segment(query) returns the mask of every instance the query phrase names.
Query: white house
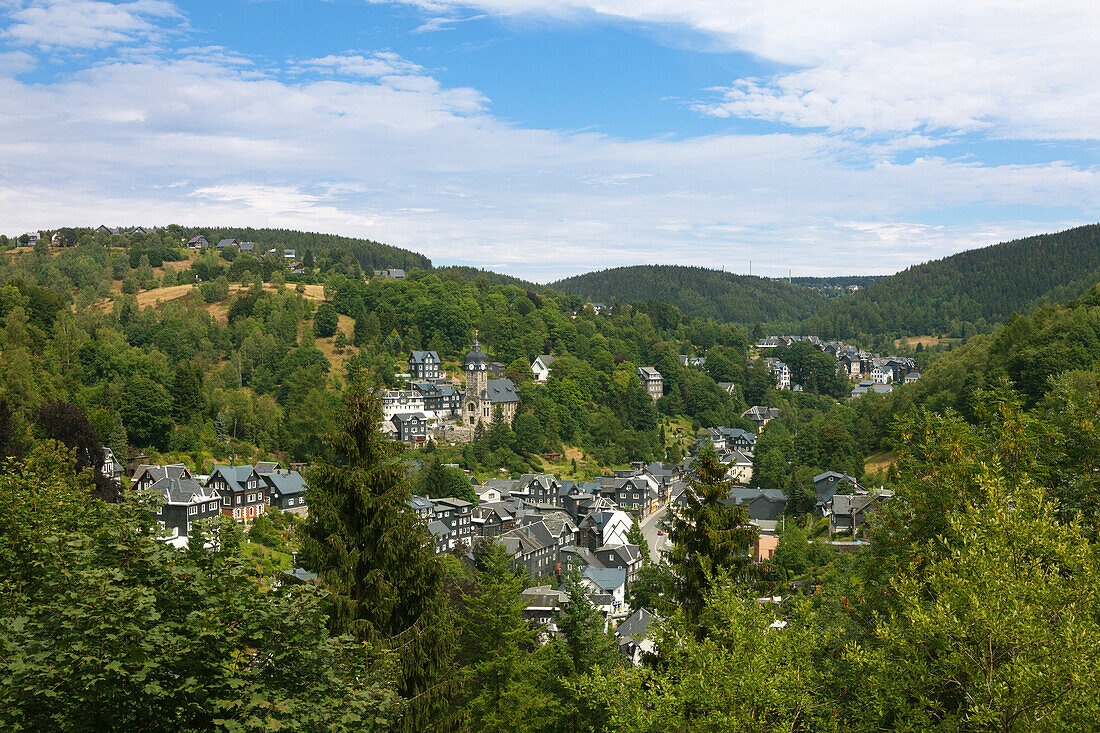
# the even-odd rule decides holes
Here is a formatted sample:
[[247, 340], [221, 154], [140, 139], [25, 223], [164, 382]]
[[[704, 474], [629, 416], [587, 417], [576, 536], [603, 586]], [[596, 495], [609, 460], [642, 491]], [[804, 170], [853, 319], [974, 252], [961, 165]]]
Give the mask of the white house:
[[425, 404], [423, 394], [417, 390], [392, 390], [384, 392], [382, 398], [383, 420], [388, 421], [398, 414], [424, 412]]
[[556, 357], [549, 355], [539, 355], [532, 363], [531, 368], [537, 382], [546, 382], [549, 376], [551, 364], [556, 360]]

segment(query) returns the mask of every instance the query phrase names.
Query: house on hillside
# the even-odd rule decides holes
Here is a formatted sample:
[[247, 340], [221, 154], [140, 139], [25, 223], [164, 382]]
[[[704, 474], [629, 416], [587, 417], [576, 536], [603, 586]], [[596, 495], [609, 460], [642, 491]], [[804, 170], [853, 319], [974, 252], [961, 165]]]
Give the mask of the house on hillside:
[[157, 493], [157, 507], [153, 515], [163, 531], [172, 537], [190, 537], [193, 522], [218, 517], [221, 512], [221, 500], [216, 492], [199, 484], [187, 471], [179, 471], [177, 467], [147, 467], [166, 470], [157, 472], [158, 478], [150, 484], [145, 485], [145, 489]]
[[549, 376], [551, 365], [558, 358], [552, 355], [545, 354], [537, 356], [530, 366], [534, 375], [537, 382], [546, 382]]
[[306, 495], [308, 487], [300, 473], [296, 471], [277, 469], [270, 471], [260, 472], [257, 465], [257, 471], [267, 486], [272, 506], [282, 511], [303, 515], [307, 514]]
[[237, 466], [215, 465], [206, 483], [207, 487], [215, 490], [222, 499], [222, 514], [238, 521], [248, 522], [265, 513], [270, 503], [270, 495], [267, 484], [253, 466]]
[[637, 374], [643, 387], [655, 403], [663, 394], [663, 377], [654, 367], [638, 367]]
[[221, 239], [216, 246], [216, 249], [221, 250], [231, 247], [239, 249], [240, 241], [234, 238], [227, 238], [225, 239]]
[[200, 234], [193, 237], [187, 241], [187, 247], [190, 249], [201, 250], [209, 247], [209, 242], [206, 237]]
[[410, 443], [427, 441], [427, 417], [421, 412], [403, 413], [394, 415], [391, 420], [396, 429], [396, 437], [398, 441]]
[[441, 362], [439, 355], [436, 351], [414, 351], [410, 353], [408, 361], [408, 372], [412, 380], [437, 380], [441, 378], [440, 370]]
[[837, 492], [844, 488], [845, 493], [854, 493], [860, 489], [857, 480], [851, 476], [832, 471], [828, 471], [815, 476], [813, 480], [815, 491], [815, 503], [820, 508], [824, 508]]
[[741, 418], [746, 418], [752, 421], [757, 427], [758, 431], [762, 429], [770, 420], [780, 417], [778, 408], [773, 408], [760, 405], [755, 405], [741, 414]]

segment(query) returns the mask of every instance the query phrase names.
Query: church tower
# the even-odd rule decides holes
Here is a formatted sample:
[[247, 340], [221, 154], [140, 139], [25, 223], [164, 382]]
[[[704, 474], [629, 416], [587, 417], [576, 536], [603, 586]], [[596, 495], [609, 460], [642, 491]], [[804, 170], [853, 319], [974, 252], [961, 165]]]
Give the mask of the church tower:
[[483, 407], [483, 395], [487, 387], [488, 375], [488, 358], [481, 350], [476, 335], [472, 350], [466, 355], [465, 362], [466, 384], [462, 408], [463, 424], [472, 426], [483, 420], [487, 422], [491, 421], [491, 415], [481, 415], [488, 410], [488, 400]]

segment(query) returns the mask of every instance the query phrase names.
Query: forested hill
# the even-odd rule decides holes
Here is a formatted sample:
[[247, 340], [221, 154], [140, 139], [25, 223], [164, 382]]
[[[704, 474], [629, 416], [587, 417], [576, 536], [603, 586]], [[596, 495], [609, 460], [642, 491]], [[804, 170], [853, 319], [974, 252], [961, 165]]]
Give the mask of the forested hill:
[[583, 274], [551, 283], [551, 287], [609, 304], [643, 302], [653, 299], [664, 301], [676, 307], [688, 318], [713, 318], [719, 321], [745, 325], [764, 323], [800, 321], [817, 311], [827, 299], [819, 292], [782, 281], [750, 276], [741, 276], [704, 268], [666, 265], [642, 265], [617, 268]]
[[265, 248], [277, 247], [295, 249], [299, 257], [303, 257], [306, 251], [311, 251], [316, 260], [326, 256], [339, 258], [338, 252], [347, 253], [353, 257], [364, 270], [401, 268], [406, 270], [414, 268], [431, 269], [431, 260], [419, 253], [370, 240], [327, 234], [278, 229], [184, 227], [180, 230], [188, 238], [202, 233], [213, 245], [222, 239], [235, 238], [242, 241], [252, 241]]
[[944, 335], [962, 337], [990, 330], [1016, 312], [1029, 312], [1045, 302], [1060, 303], [1083, 294], [1100, 279], [1100, 225], [1089, 225], [1054, 234], [1041, 235], [985, 247], [912, 267], [840, 299], [831, 301], [803, 323], [803, 332], [831, 338], [856, 338], [872, 334], [884, 336]]

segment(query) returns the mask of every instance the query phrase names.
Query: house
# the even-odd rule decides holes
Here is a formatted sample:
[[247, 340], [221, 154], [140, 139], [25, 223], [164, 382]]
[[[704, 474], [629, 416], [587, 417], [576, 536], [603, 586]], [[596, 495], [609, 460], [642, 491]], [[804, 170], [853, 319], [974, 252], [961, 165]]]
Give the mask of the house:
[[131, 488], [136, 491], [143, 491], [148, 489], [157, 481], [167, 477], [194, 479], [193, 475], [184, 464], [154, 465], [140, 464], [135, 469], [132, 476]]
[[409, 413], [422, 412], [426, 409], [425, 399], [423, 393], [415, 388], [411, 390], [388, 390], [382, 393], [382, 414], [385, 421], [391, 420], [395, 415]]
[[893, 380], [894, 372], [890, 366], [885, 364], [881, 364], [874, 367], [871, 371], [871, 380], [873, 384], [880, 385], [890, 384]]
[[610, 489], [611, 497], [620, 508], [633, 514], [643, 517], [647, 516], [657, 508], [659, 498], [656, 481], [642, 473], [628, 478], [617, 478], [606, 480], [601, 486], [602, 490]]
[[238, 521], [250, 521], [265, 513], [270, 503], [270, 495], [267, 484], [251, 465], [235, 466], [215, 465], [205, 485], [215, 490], [222, 499], [222, 514]]
[[656, 652], [655, 642], [649, 637], [654, 618], [650, 612], [644, 609], [638, 609], [615, 629], [615, 635], [619, 651], [635, 666], [640, 665], [645, 657], [652, 655]]
[[605, 568], [618, 568], [626, 571], [626, 583], [631, 583], [636, 580], [637, 575], [645, 560], [638, 545], [628, 544], [620, 544], [596, 548], [593, 553], [597, 560], [599, 565]]
[[770, 420], [780, 417], [778, 408], [773, 408], [760, 405], [757, 405], [750, 408], [741, 414], [741, 417], [751, 420], [757, 427], [758, 431], [764, 427]]
[[122, 232], [117, 228], [111, 228], [104, 225], [99, 225], [94, 231], [95, 234], [103, 233], [112, 236], [117, 236]]
[[440, 522], [446, 526], [450, 534], [450, 546], [446, 549], [453, 549], [463, 542], [467, 547], [471, 544], [473, 533], [473, 524], [472, 520], [473, 504], [464, 500], [450, 497], [446, 498], [430, 499], [432, 505], [432, 522]]
[[277, 469], [269, 471], [259, 471], [261, 466], [257, 465], [257, 473], [267, 485], [272, 506], [281, 510], [304, 516], [307, 512], [306, 495], [308, 487], [300, 473], [296, 471]]
[[697, 444], [700, 448], [709, 443], [719, 455], [727, 451], [737, 450], [748, 456], [753, 456], [757, 435], [739, 428], [719, 427], [702, 430], [697, 437]]
[[780, 344], [778, 337], [768, 337], [758, 341], [755, 346], [759, 349], [770, 349], [777, 348]]
[[137, 226], [128, 231], [127, 234], [131, 235], [140, 234], [154, 234], [158, 231], [158, 227], [147, 227]]
[[418, 516], [426, 521], [430, 521], [433, 510], [433, 505], [430, 499], [426, 497], [417, 495], [412, 495], [406, 502], [406, 506]]
[[283, 249], [283, 260], [296, 260], [296, 253], [294, 249]]
[[556, 621], [559, 609], [568, 604], [568, 594], [555, 590], [549, 585], [540, 585], [528, 588], [521, 592], [521, 597], [525, 604], [522, 614], [522, 618], [529, 623], [544, 627], [548, 627], [550, 631], [556, 631]]
[[472, 509], [471, 519], [473, 530], [473, 535], [481, 537], [494, 537], [514, 529], [516, 525], [515, 517], [511, 514], [502, 502], [495, 501], [486, 503], [480, 503]]
[[124, 471], [124, 467], [116, 460], [112, 450], [109, 447], [103, 446], [103, 462], [101, 466], [101, 474], [109, 480], [116, 484], [119, 482]]
[[737, 387], [736, 383], [730, 382], [717, 382], [718, 386], [725, 391], [730, 394], [737, 394], [738, 387]]
[[457, 415], [461, 407], [461, 396], [455, 388], [449, 385], [439, 384], [428, 382], [414, 382], [410, 385], [421, 394], [423, 402], [423, 411], [430, 418], [443, 419]]
[[828, 471], [818, 475], [813, 478], [816, 505], [820, 508], [824, 508], [833, 497], [840, 489], [845, 487], [854, 491], [860, 489], [857, 480], [849, 475]]
[[705, 357], [695, 357], [685, 354], [678, 355], [680, 363], [684, 366], [701, 368], [705, 367], [706, 361]]
[[423, 442], [427, 440], [427, 417], [421, 412], [403, 413], [392, 416], [391, 421], [396, 429], [396, 437], [398, 441], [410, 443], [415, 442]]
[[41, 234], [37, 231], [33, 231], [26, 234], [29, 244], [36, 244], [41, 238]]
[[767, 358], [765, 361], [766, 367], [776, 380], [776, 385], [778, 389], [790, 389], [791, 385], [791, 373], [788, 365], [783, 362], [773, 358]]
[[720, 462], [728, 466], [726, 476], [731, 479], [740, 484], [748, 484], [751, 480], [753, 473], [753, 460], [739, 450], [730, 450], [719, 455]]
[[436, 351], [411, 351], [408, 361], [408, 370], [411, 380], [440, 380], [441, 359]]
[[627, 536], [633, 524], [632, 518], [626, 513], [620, 510], [606, 510], [590, 513], [579, 524], [581, 532], [581, 543], [593, 550], [602, 546], [628, 544]]
[[663, 394], [663, 377], [654, 367], [638, 367], [637, 372], [643, 387], [655, 403]]
[[550, 355], [538, 355], [530, 366], [537, 382], [546, 382], [550, 373], [550, 367], [557, 357]]
[[[179, 471], [179, 466], [147, 467], [164, 470], [155, 472], [159, 477], [150, 484], [145, 483], [142, 489], [157, 493], [157, 507], [153, 515], [163, 531], [173, 537], [190, 537], [192, 523], [199, 520], [212, 519], [220, 516], [222, 503], [217, 493], [212, 489], [200, 485], [186, 470]], [[146, 472], [146, 476], [153, 476], [151, 472]]]
[[904, 382], [906, 384], [910, 384], [919, 380], [921, 375], [920, 373], [914, 370], [909, 372], [905, 375]]
[[857, 533], [865, 521], [867, 516], [877, 508], [882, 502], [892, 498], [893, 493], [889, 491], [881, 491], [873, 495], [865, 492], [847, 495], [837, 494], [831, 497], [826, 508], [830, 521], [830, 535], [843, 532]]
[[487, 372], [489, 376], [497, 378], [503, 378], [507, 367], [502, 362], [489, 362]]
[[745, 507], [751, 520], [774, 520], [780, 517], [786, 507], [786, 497], [781, 490], [746, 488], [736, 487], [731, 489], [728, 498], [724, 503]]
[[625, 607], [626, 571], [621, 568], [599, 568], [590, 565], [582, 573], [582, 579], [585, 584], [593, 593], [610, 595], [610, 610], [612, 614], [621, 612]]
[[559, 573], [557, 546], [553, 536], [543, 522], [535, 522], [512, 530], [498, 536], [496, 540], [512, 558], [513, 568], [523, 568], [532, 579]]
[[427, 526], [428, 532], [432, 540], [434, 550], [436, 555], [440, 555], [445, 553], [454, 548], [455, 545], [452, 539], [452, 533], [449, 527], [443, 522], [437, 520], [433, 520], [428, 522]]
[[206, 237], [200, 234], [193, 237], [187, 241], [187, 247], [190, 249], [203, 249], [209, 247], [209, 243]]
[[229, 247], [239, 248], [240, 241], [234, 238], [229, 238], [227, 239], [221, 239], [215, 247], [219, 250], [223, 250]]
[[517, 488], [512, 490], [511, 494], [521, 496], [528, 502], [532, 504], [555, 506], [561, 506], [561, 498], [559, 494], [560, 485], [555, 476], [547, 474], [524, 474], [517, 483]]
[[463, 398], [462, 423], [473, 427], [479, 423], [490, 423], [494, 418], [498, 409], [503, 419], [511, 422], [515, 415], [519, 404], [519, 393], [511, 379], [488, 379], [488, 358], [481, 350], [476, 338], [471, 351], [467, 353], [465, 360], [466, 386]]
[[893, 388], [893, 384], [875, 384], [870, 380], [864, 380], [852, 389], [850, 397], [854, 399], [870, 392], [882, 394], [887, 394], [891, 392]]
[[404, 280], [406, 277], [406, 272], [402, 269], [388, 269], [384, 270], [374, 270], [374, 276], [389, 278], [396, 280]]

